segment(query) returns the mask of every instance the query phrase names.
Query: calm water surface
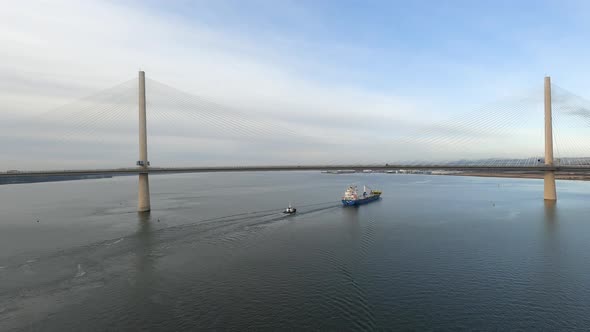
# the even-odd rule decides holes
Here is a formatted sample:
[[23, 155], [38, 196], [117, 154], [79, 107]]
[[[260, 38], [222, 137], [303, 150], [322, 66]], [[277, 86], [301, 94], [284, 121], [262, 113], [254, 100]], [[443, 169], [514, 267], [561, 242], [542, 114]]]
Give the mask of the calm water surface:
[[[331, 175], [316, 173], [273, 173], [171, 175], [151, 176], [152, 213], [139, 215], [135, 212], [137, 179], [133, 177], [52, 183], [0, 186], [0, 330], [67, 331], [224, 329], [247, 330], [307, 329], [348, 330], [406, 329], [413, 330], [497, 330], [518, 329], [551, 330], [590, 329], [590, 182], [558, 181], [559, 202], [554, 206], [543, 204], [541, 180], [528, 180], [408, 175], [363, 174]], [[383, 200], [358, 208], [342, 208], [338, 201], [347, 184], [368, 185], [384, 190]], [[285, 216], [280, 212], [290, 200], [298, 209], [297, 215]]]

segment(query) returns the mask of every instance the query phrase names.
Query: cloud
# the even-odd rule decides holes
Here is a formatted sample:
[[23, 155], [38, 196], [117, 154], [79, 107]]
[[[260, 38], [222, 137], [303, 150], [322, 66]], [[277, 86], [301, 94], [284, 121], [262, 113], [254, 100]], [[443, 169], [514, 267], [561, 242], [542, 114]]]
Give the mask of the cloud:
[[[18, 128], [11, 128], [14, 135], [28, 138], [18, 150], [28, 151], [35, 140], [41, 141], [68, 132], [68, 127], [77, 125], [68, 120], [69, 112], [59, 112], [61, 105], [132, 77], [139, 68], [146, 70], [147, 75], [197, 95], [220, 101], [228, 107], [240, 110], [255, 123], [286, 128], [298, 122], [298, 129], [319, 137], [332, 129], [331, 137], [338, 137], [340, 130], [352, 130], [360, 124], [360, 131], [383, 126], [383, 120], [392, 120], [411, 117], [415, 109], [410, 101], [367, 91], [361, 88], [342, 85], [327, 85], [309, 80], [290, 71], [287, 63], [281, 63], [280, 56], [264, 56], [273, 45], [257, 45], [196, 23], [189, 24], [172, 16], [159, 16], [137, 7], [122, 6], [114, 3], [89, 1], [83, 3], [64, 1], [14, 3], [0, 13], [0, 40], [3, 46], [0, 56], [0, 101], [3, 106], [3, 115], [18, 119], [41, 114], [52, 108], [53, 123], [20, 123]], [[98, 119], [84, 125], [114, 139], [110, 129]], [[90, 141], [82, 129], [70, 128], [69, 140]], [[42, 167], [47, 157], [40, 153], [35, 168]], [[107, 158], [102, 164], [115, 164], [122, 161]], [[164, 129], [155, 127], [152, 132], [166, 134]], [[97, 151], [104, 150], [104, 155], [108, 155], [107, 147], [97, 147]], [[11, 164], [10, 168], [27, 166]], [[184, 142], [177, 134], [177, 143]], [[316, 135], [322, 127], [322, 135]], [[227, 125], [226, 132], [233, 128]], [[5, 137], [10, 131], [4, 130]]]
[[[536, 132], [523, 131], [512, 139], [523, 144], [511, 144], [512, 151], [506, 151], [504, 136], [492, 139], [495, 127], [467, 121], [459, 124], [440, 121], [461, 117], [466, 108], [465, 100], [476, 99], [475, 90], [495, 86], [494, 98], [501, 91], [510, 90], [511, 84], [498, 84], [498, 80], [506, 71], [487, 68], [474, 60], [466, 63], [406, 49], [379, 49], [355, 39], [344, 40], [345, 32], [340, 32], [337, 41], [313, 37], [314, 33], [326, 35], [327, 24], [322, 16], [297, 2], [282, 2], [280, 7], [274, 2], [255, 2], [258, 9], [248, 12], [262, 22], [261, 27], [250, 27], [234, 3], [222, 1], [206, 7], [199, 19], [162, 8], [147, 7], [143, 2], [57, 1], [14, 2], [0, 11], [0, 104], [2, 108], [2, 145], [10, 145], [10, 161], [0, 161], [0, 168], [34, 168], [57, 167], [61, 156], [65, 167], [86, 166], [91, 161], [101, 167], [133, 166], [137, 122], [133, 81], [112, 92], [101, 92], [91, 101], [100, 106], [87, 111], [80, 103], [66, 104], [130, 79], [142, 68], [153, 81], [148, 81], [150, 152], [153, 165], [224, 163], [229, 162], [254, 163], [285, 161], [303, 163], [327, 161], [408, 159], [513, 154], [526, 153], [537, 141]], [[393, 71], [400, 72], [391, 79], [402, 92], [407, 85], [420, 91], [402, 95], [381, 80]], [[109, 112], [108, 97], [125, 99], [125, 113]], [[440, 99], [448, 91], [443, 82], [453, 87], [461, 86], [466, 89]], [[431, 76], [434, 83], [421, 83], [417, 77]], [[221, 28], [223, 21], [234, 22], [234, 29]], [[200, 102], [183, 95], [179, 90], [201, 98]], [[191, 106], [185, 110], [178, 106], [179, 100]], [[372, 69], [366, 72], [355, 68], [352, 64]], [[466, 142], [485, 142], [477, 146], [466, 146]], [[414, 144], [408, 145], [406, 137], [412, 137]], [[453, 45], [470, 46], [456, 40]], [[463, 144], [449, 149], [449, 143]], [[220, 107], [213, 107], [205, 101], [211, 101]]]

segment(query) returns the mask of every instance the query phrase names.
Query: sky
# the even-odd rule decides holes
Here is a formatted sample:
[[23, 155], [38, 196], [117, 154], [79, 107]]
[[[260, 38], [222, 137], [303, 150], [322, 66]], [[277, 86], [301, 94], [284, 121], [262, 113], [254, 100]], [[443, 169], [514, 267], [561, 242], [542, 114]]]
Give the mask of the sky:
[[[388, 141], [404, 130], [417, 132], [499, 100], [531, 92], [542, 93], [543, 76], [551, 75], [553, 82], [583, 97], [590, 86], [590, 47], [588, 43], [590, 2], [582, 1], [365, 1], [226, 0], [204, 1], [55, 1], [7, 1], [0, 12], [0, 116], [11, 125], [0, 137], [10, 147], [9, 156], [0, 162], [0, 168], [33, 168], [29, 149], [45, 150], [37, 155], [34, 167], [105, 166], [122, 162], [120, 153], [102, 147], [100, 161], [71, 151], [66, 157], [34, 142], [45, 139], [38, 129], [27, 133], [26, 120], [134, 78], [140, 68], [151, 79], [265, 120], [276, 128], [293, 126], [326, 144], [327, 137], [360, 140], [373, 134], [378, 142], [373, 150], [364, 144], [358, 158], [371, 158], [385, 150], [393, 155], [408, 154], [404, 158], [422, 157], [387, 147]], [[170, 142], [169, 151], [163, 143], [157, 151], [170, 162], [232, 162], [232, 158], [221, 158], [209, 144], [170, 135], [161, 135], [161, 141]], [[543, 118], [522, 125], [520, 132], [526, 142], [510, 156], [542, 151], [542, 146], [536, 145], [543, 132], [534, 131]], [[292, 154], [298, 160], [307, 161], [336, 159], [310, 143]], [[504, 147], [504, 139], [484, 145], [477, 157], [498, 155]], [[240, 154], [241, 160], [271, 162], [252, 155]], [[180, 155], [188, 147], [192, 147], [190, 159]], [[56, 118], [66, 118], [68, 113], [53, 112]], [[85, 149], [81, 137], [75, 149]], [[135, 154], [134, 140], [126, 147]], [[338, 156], [347, 151], [328, 149]], [[199, 152], [212, 157], [198, 159]], [[153, 133], [162, 132], [155, 123]], [[248, 150], [264, 149], [263, 144]], [[388, 160], [389, 155], [373, 159]]]

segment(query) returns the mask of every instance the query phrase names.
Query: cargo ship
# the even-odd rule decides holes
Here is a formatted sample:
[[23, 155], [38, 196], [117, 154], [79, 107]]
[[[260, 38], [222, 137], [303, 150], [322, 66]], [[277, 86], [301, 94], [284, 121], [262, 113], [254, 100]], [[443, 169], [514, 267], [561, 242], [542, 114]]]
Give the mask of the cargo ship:
[[342, 204], [345, 206], [354, 206], [368, 203], [379, 199], [382, 192], [375, 190], [370, 190], [367, 192], [368, 187], [364, 186], [362, 195], [359, 197], [356, 186], [350, 186], [345, 192], [342, 198]]

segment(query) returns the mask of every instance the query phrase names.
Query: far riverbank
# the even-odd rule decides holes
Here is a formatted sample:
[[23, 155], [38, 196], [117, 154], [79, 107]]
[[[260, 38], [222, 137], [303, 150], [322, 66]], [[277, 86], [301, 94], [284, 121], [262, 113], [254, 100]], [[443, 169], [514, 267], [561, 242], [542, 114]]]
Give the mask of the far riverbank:
[[[461, 172], [459, 173], [446, 174], [444, 175], [463, 176], [487, 177], [510, 178], [519, 178], [542, 179], [545, 175], [541, 172]], [[556, 180], [569, 180], [590, 181], [590, 174], [568, 173], [556, 173]]]

